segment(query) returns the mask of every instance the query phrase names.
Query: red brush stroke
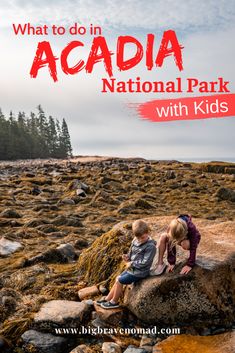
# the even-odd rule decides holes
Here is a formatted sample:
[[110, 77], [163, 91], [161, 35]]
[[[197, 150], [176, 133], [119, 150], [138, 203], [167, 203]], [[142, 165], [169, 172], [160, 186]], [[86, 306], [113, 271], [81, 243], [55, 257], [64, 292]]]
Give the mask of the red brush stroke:
[[[163, 122], [181, 120], [193, 120], [197, 119], [220, 118], [232, 116], [235, 116], [235, 94], [224, 94], [220, 95], [205, 96], [184, 98], [170, 99], [162, 99], [149, 101], [144, 103], [136, 104], [130, 104], [130, 106], [135, 108], [140, 116], [144, 119], [147, 119], [153, 122]], [[165, 113], [168, 107], [169, 116], [160, 116], [158, 111], [163, 111], [160, 109], [165, 109]], [[176, 106], [180, 107], [180, 104], [182, 108], [181, 111], [176, 109], [176, 115], [173, 108], [172, 114], [170, 114], [170, 107]], [[202, 109], [194, 108], [199, 106], [202, 107], [203, 112], [199, 111]], [[203, 102], [203, 104], [199, 103]]]

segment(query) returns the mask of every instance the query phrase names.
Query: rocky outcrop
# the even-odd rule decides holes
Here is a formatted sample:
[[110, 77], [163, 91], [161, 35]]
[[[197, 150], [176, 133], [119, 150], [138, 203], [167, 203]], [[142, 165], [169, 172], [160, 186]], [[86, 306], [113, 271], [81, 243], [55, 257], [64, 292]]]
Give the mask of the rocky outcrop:
[[[218, 325], [222, 323], [227, 324], [232, 323], [234, 319], [235, 289], [234, 283], [235, 253], [234, 239], [235, 233], [235, 222], [215, 222], [211, 221], [195, 220], [201, 232], [202, 236], [201, 242], [198, 249], [198, 255], [196, 265], [192, 271], [187, 275], [180, 275], [180, 271], [184, 263], [184, 252], [179, 248], [178, 264], [174, 272], [170, 274], [164, 274], [158, 277], [150, 277], [145, 279], [126, 289], [124, 302], [132, 313], [136, 315], [139, 319], [150, 324], [162, 323], [165, 324], [179, 324], [184, 325], [193, 323], [194, 326], [213, 323]], [[164, 221], [166, 226], [169, 222], [169, 217], [155, 218], [155, 226], [160, 228]]]

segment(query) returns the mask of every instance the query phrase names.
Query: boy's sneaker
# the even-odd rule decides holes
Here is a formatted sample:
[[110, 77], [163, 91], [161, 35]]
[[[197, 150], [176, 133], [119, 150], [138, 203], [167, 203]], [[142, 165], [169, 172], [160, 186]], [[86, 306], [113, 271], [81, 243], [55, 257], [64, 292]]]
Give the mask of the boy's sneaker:
[[164, 262], [163, 264], [159, 265], [157, 265], [157, 266], [154, 270], [150, 271], [152, 272], [151, 275], [159, 276], [159, 275], [163, 274], [163, 273], [165, 270], [167, 266]]
[[107, 303], [107, 299], [106, 301], [103, 297], [103, 299], [97, 300], [96, 303], [99, 307], [100, 306], [105, 303]]
[[106, 302], [102, 304], [101, 305], [102, 308], [107, 309], [114, 309], [119, 307], [119, 304], [117, 303], [113, 303], [109, 301]]

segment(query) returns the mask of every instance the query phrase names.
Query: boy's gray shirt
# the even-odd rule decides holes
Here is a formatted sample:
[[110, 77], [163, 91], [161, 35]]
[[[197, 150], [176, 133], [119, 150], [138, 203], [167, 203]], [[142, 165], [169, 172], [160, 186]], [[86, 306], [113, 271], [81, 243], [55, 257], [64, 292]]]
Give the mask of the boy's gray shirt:
[[136, 238], [132, 242], [129, 253], [128, 253], [130, 260], [132, 263], [130, 267], [127, 271], [128, 272], [138, 277], [143, 278], [148, 276], [150, 272], [150, 270], [154, 257], [156, 253], [156, 243], [157, 242], [150, 238], [144, 243], [140, 244]]

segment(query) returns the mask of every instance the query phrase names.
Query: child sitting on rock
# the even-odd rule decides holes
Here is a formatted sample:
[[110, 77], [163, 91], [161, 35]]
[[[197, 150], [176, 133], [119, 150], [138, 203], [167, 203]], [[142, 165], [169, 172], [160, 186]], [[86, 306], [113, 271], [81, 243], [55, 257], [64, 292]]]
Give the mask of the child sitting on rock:
[[147, 223], [142, 220], [138, 220], [132, 223], [132, 228], [134, 236], [130, 249], [128, 253], [123, 255], [123, 260], [127, 262], [128, 266], [127, 270], [123, 272], [117, 277], [116, 281], [108, 295], [103, 299], [97, 301], [96, 303], [105, 309], [111, 309], [119, 307], [118, 301], [122, 294], [123, 290], [123, 285], [134, 283], [148, 276], [149, 276], [150, 270], [151, 265], [156, 252], [156, 243], [149, 235], [149, 229]]
[[167, 247], [167, 258], [169, 265], [166, 272], [172, 272], [174, 269], [176, 261], [176, 245], [180, 246], [185, 250], [189, 250], [189, 257], [185, 266], [181, 270], [180, 274], [186, 274], [192, 269], [195, 264], [197, 247], [200, 241], [201, 236], [195, 225], [194, 225], [192, 221], [191, 216], [187, 215], [180, 215], [179, 217], [171, 221], [166, 234], [162, 234], [158, 246], [158, 259], [157, 266], [155, 270], [155, 275], [160, 275], [163, 273], [167, 266], [163, 261], [163, 257]]

